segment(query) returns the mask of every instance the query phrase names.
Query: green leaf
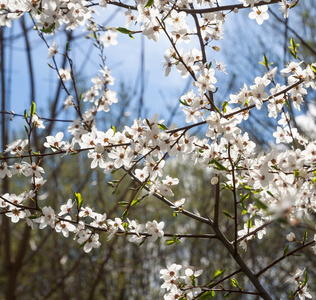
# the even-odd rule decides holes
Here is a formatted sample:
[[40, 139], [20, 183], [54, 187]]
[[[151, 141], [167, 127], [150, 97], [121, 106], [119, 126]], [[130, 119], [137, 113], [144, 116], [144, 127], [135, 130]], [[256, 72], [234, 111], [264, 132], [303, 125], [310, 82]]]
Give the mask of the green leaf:
[[245, 200], [249, 198], [250, 194], [250, 192], [249, 192], [246, 194], [241, 196], [240, 201], [240, 202], [244, 202]]
[[140, 246], [145, 242], [145, 238], [137, 245]]
[[305, 278], [303, 283], [302, 286], [305, 286], [307, 283], [309, 279], [307, 272], [306, 270], [305, 273]]
[[247, 190], [252, 190], [252, 187], [250, 186], [244, 185], [243, 188]]
[[31, 106], [30, 111], [30, 115], [33, 116], [35, 114], [36, 106], [35, 102], [33, 100]]
[[228, 104], [228, 101], [224, 101], [222, 105], [222, 110], [225, 114], [226, 113]]
[[176, 242], [172, 239], [173, 240], [168, 240], [166, 241], [166, 245], [171, 245], [175, 243]]
[[27, 120], [28, 116], [28, 114], [26, 110], [24, 110], [24, 119]]
[[128, 227], [129, 226], [127, 222], [123, 222], [123, 225], [122, 223], [123, 228], [127, 231]]
[[244, 289], [242, 288], [241, 288], [238, 282], [235, 278], [232, 278], [231, 281], [232, 286], [236, 287], [237, 288], [242, 291]]
[[275, 198], [273, 194], [269, 191], [266, 192], [272, 197]]
[[158, 124], [158, 127], [162, 130], [168, 130], [168, 127], [166, 125], [162, 124]]
[[232, 278], [231, 281], [232, 286], [237, 287], [239, 287], [238, 281], [234, 278]]
[[26, 125], [24, 125], [25, 130], [28, 135], [28, 129]]
[[175, 243], [180, 243], [180, 242], [177, 236], [175, 235], [174, 234], [172, 239], [168, 239], [166, 243], [166, 245], [171, 245]]
[[252, 219], [248, 219], [247, 224], [247, 226], [248, 228], [252, 228]]
[[48, 34], [53, 33], [53, 31], [55, 28], [55, 23], [51, 24], [50, 26], [46, 28], [41, 28], [40, 31], [42, 31], [44, 33], [50, 33]]
[[145, 7], [151, 7], [153, 5], [154, 1], [155, 0], [148, 0], [147, 5], [146, 3]]
[[289, 245], [287, 245], [284, 250], [283, 254], [285, 257], [288, 253], [289, 249]]
[[148, 119], [145, 119], [145, 120], [147, 124], [150, 128], [152, 127]]
[[305, 230], [303, 239], [304, 243], [307, 239], [307, 233], [308, 235], [307, 230]]
[[212, 163], [216, 165], [216, 169], [221, 170], [225, 170], [226, 172], [227, 168], [222, 165], [221, 163], [214, 159], [209, 163]]
[[292, 299], [294, 298], [294, 295], [292, 290], [291, 289], [289, 298]]
[[314, 73], [316, 73], [316, 67], [312, 65], [310, 65], [310, 66]]
[[203, 300], [210, 299], [215, 297], [215, 292], [213, 291], [208, 291], [206, 292], [198, 298], [200, 299], [198, 300]]
[[234, 218], [229, 212], [225, 211], [223, 211], [223, 213], [226, 217], [234, 219], [232, 218]]
[[81, 194], [79, 193], [75, 193], [75, 201], [77, 205], [78, 208], [81, 208], [83, 204], [83, 200]]
[[137, 205], [140, 201], [139, 199], [135, 199], [131, 202], [131, 206]]
[[268, 60], [265, 54], [263, 56], [263, 62], [259, 62], [259, 64], [264, 65], [262, 66], [268, 67], [269, 63], [268, 65]]
[[39, 216], [37, 214], [27, 217], [32, 220], [33, 219], [37, 219]]
[[263, 61], [266, 67], [267, 65], [268, 67], [268, 60], [265, 54], [263, 56]]
[[215, 272], [214, 276], [214, 280], [215, 279], [221, 276], [225, 271], [225, 269], [221, 270], [219, 269]]
[[119, 27], [115, 29], [121, 33], [126, 34], [128, 34], [128, 35], [133, 33], [134, 32], [130, 30], [122, 27]]
[[207, 285], [207, 288], [211, 289], [212, 288], [217, 284], [215, 282], [211, 282], [211, 283]]
[[117, 203], [122, 206], [126, 206], [129, 204], [127, 203], [129, 202], [121, 201]]
[[123, 218], [125, 218], [128, 214], [129, 213], [127, 209], [123, 212], [122, 217]]
[[185, 100], [181, 100], [180, 98], [179, 102], [185, 106], [189, 106], [189, 105]]
[[116, 132], [116, 130], [115, 126], [111, 125], [111, 129], [113, 130], [113, 137]]
[[84, 246], [88, 241], [87, 239], [86, 241], [79, 245], [79, 248], [85, 247]]
[[294, 40], [292, 37], [290, 40], [291, 47], [294, 51], [295, 49], [295, 45]]

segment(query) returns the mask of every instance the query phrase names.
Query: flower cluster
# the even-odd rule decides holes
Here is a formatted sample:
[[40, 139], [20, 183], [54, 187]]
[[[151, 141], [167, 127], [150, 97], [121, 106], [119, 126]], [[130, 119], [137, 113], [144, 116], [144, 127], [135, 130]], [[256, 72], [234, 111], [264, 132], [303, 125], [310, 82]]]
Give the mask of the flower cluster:
[[198, 277], [204, 272], [201, 270], [195, 270], [191, 268], [187, 268], [184, 272], [185, 275], [180, 276], [178, 272], [182, 269], [182, 265], [178, 265], [174, 263], [167, 267], [167, 269], [163, 269], [160, 271], [161, 277], [165, 282], [160, 286], [168, 291], [164, 296], [164, 299], [169, 300], [182, 298], [187, 299], [193, 299], [201, 292], [201, 288], [198, 285], [198, 281], [197, 277]]

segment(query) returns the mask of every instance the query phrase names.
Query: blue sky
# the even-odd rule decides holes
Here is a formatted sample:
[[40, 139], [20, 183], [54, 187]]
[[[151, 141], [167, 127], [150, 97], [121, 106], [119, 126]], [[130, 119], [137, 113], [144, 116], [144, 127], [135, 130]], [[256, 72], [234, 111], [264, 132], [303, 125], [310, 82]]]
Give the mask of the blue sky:
[[[184, 91], [188, 80], [183, 80], [178, 72], [174, 70], [170, 73], [169, 77], [165, 77], [162, 65], [164, 51], [170, 46], [165, 36], [161, 36], [158, 44], [144, 37], [145, 53], [145, 88], [144, 95], [146, 112], [146, 117], [150, 117], [157, 112], [168, 121], [171, 109], [178, 105], [178, 100]], [[215, 42], [210, 45], [220, 46], [222, 50], [217, 53], [210, 48], [207, 49], [209, 59], [214, 58], [225, 63], [233, 61], [233, 65], [227, 65], [226, 69], [229, 75], [232, 71], [241, 68], [240, 76], [236, 79], [242, 83], [244, 79], [248, 85], [252, 84], [251, 80], [256, 76], [261, 76], [265, 70], [257, 62], [262, 59], [263, 53], [257, 48], [255, 58], [256, 67], [250, 71], [251, 75], [244, 73], [248, 72], [243, 60], [243, 53], [238, 52], [244, 46], [251, 47], [251, 39], [254, 40], [268, 30], [273, 21], [272, 17], [260, 27], [254, 20], [250, 20], [246, 17], [250, 9], [246, 9], [242, 13], [229, 15], [225, 24], [226, 28], [225, 32], [230, 41], [226, 40]], [[106, 62], [116, 80], [113, 89], [119, 91], [121, 81], [132, 91], [137, 83], [139, 92], [139, 78], [141, 54], [141, 34], [135, 34], [135, 39], [131, 39], [127, 35], [118, 34], [118, 45], [105, 48]], [[7, 67], [12, 64], [11, 92], [9, 109], [17, 113], [23, 113], [24, 109], [29, 109], [30, 103], [30, 96], [29, 83], [24, 42], [21, 37], [12, 41], [12, 45], [6, 51]], [[37, 104], [39, 114], [44, 117], [48, 116], [48, 100], [52, 95], [57, 83], [57, 73], [48, 67], [47, 49], [35, 31], [30, 31], [29, 36], [31, 42], [36, 82], [36, 93], [35, 100]], [[99, 61], [98, 53], [84, 37], [83, 29], [78, 29], [74, 34], [83, 36], [72, 43], [70, 55], [74, 61], [75, 69], [82, 80], [81, 87], [88, 89], [91, 85], [90, 78], [94, 77], [99, 69]], [[124, 11], [120, 11], [109, 6], [106, 11], [100, 11], [100, 20], [110, 18], [106, 25], [110, 27], [125, 27]], [[227, 89], [231, 76], [217, 72], [219, 89], [218, 97], [223, 100], [220, 95], [229, 95]], [[64, 34], [57, 31], [55, 36], [46, 36], [50, 44], [54, 39], [60, 46], [59, 51], [62, 52]], [[13, 22], [11, 33], [15, 35], [21, 33], [21, 28], [19, 22]], [[265, 33], [265, 43], [273, 45], [276, 37]], [[133, 117], [137, 117], [137, 102], [131, 106], [130, 112]], [[71, 119], [71, 113], [69, 112], [60, 117]], [[19, 131], [24, 129], [20, 126], [15, 125], [14, 130]], [[23, 124], [22, 119], [14, 124]], [[240, 30], [240, 26], [248, 28], [245, 30]], [[227, 4], [232, 2], [222, 1], [222, 4]], [[238, 35], [242, 31], [245, 32], [243, 36]], [[57, 55], [58, 61], [63, 57]], [[273, 5], [275, 10], [278, 5]], [[10, 29], [6, 29], [8, 35]], [[254, 47], [259, 47], [254, 43]], [[185, 43], [183, 47], [188, 47]]]

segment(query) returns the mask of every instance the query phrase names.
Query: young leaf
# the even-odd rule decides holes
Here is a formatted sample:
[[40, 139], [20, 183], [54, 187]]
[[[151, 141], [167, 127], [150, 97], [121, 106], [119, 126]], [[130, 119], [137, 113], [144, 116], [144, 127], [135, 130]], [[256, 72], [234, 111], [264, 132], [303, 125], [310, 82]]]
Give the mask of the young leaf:
[[185, 100], [181, 100], [180, 98], [179, 102], [185, 106], [189, 106], [189, 105]]
[[214, 276], [214, 280], [215, 279], [221, 276], [225, 271], [225, 269], [221, 270], [219, 269], [215, 272]]
[[121, 33], [126, 34], [128, 34], [128, 35], [133, 33], [134, 32], [130, 30], [122, 27], [119, 27], [115, 29]]
[[263, 56], [263, 62], [259, 62], [259, 64], [264, 65], [262, 66], [268, 67], [269, 63], [268, 65], [268, 60], [265, 54]]
[[229, 212], [225, 211], [223, 211], [223, 213], [226, 217], [234, 219], [232, 218], [234, 218]]
[[303, 239], [304, 243], [307, 239], [307, 230], [305, 230]]
[[216, 283], [214, 282], [212, 282], [206, 286], [210, 289], [216, 285]]
[[250, 194], [250, 192], [249, 192], [246, 194], [241, 196], [240, 201], [240, 202], [244, 202], [245, 200], [249, 198]]
[[287, 245], [284, 250], [283, 254], [285, 257], [288, 253], [289, 249], [289, 245]]
[[146, 3], [145, 7], [151, 7], [153, 5], [154, 1], [155, 0], [148, 0], [147, 5]]
[[227, 110], [228, 109], [226, 109], [228, 105], [228, 101], [224, 101], [222, 105], [222, 110], [225, 114]]
[[166, 245], [171, 245], [175, 243], [176, 242], [172, 239], [173, 240], [168, 240], [166, 241]]
[[145, 120], [147, 124], [150, 128], [152, 127], [148, 119], [145, 119]]
[[83, 200], [81, 194], [79, 193], [75, 193], [75, 201], [77, 205], [77, 207], [81, 208], [83, 204]]
[[305, 286], [307, 283], [309, 278], [306, 270], [305, 273], [305, 278], [303, 283], [302, 286]]
[[113, 131], [113, 136], [115, 134], [116, 130], [116, 128], [112, 125], [111, 124], [111, 128]]
[[131, 202], [131, 206], [133, 206], [139, 203], [141, 201], [139, 199], [135, 199]]
[[129, 213], [127, 209], [123, 212], [122, 217], [123, 218], [125, 218], [128, 214]]
[[166, 125], [162, 124], [158, 124], [158, 127], [162, 130], [168, 130], [168, 127]]
[[213, 291], [209, 291], [205, 292], [201, 297], [200, 295], [199, 300], [205, 300], [210, 299], [215, 297], [215, 292]]
[[30, 111], [30, 115], [33, 116], [35, 114], [36, 106], [35, 102], [33, 100], [31, 106]]
[[221, 170], [227, 170], [226, 167], [224, 167], [221, 163], [214, 159], [209, 163], [212, 163], [216, 165], [216, 169]]
[[235, 287], [242, 291], [243, 290], [242, 286], [241, 288], [238, 282], [235, 278], [232, 278], [231, 280], [231, 284]]
[[122, 223], [123, 228], [127, 231], [128, 227], [129, 226], [127, 222], [123, 222], [123, 225]]

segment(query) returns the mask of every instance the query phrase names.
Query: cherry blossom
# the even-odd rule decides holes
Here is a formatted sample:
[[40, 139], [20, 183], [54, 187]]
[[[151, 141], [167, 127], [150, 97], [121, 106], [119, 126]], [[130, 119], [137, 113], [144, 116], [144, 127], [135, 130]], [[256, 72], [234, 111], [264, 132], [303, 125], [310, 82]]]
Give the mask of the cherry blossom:
[[266, 5], [261, 5], [263, 6], [255, 7], [254, 7], [252, 12], [248, 14], [250, 19], [255, 19], [258, 24], [261, 25], [262, 25], [263, 21], [268, 19], [269, 17], [268, 12], [267, 14], [268, 6]]

